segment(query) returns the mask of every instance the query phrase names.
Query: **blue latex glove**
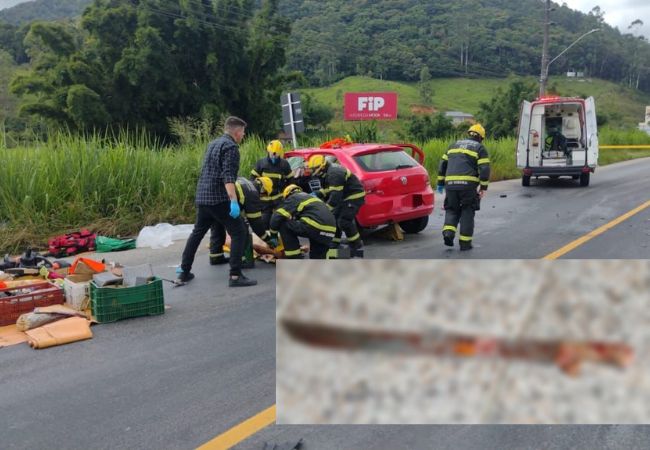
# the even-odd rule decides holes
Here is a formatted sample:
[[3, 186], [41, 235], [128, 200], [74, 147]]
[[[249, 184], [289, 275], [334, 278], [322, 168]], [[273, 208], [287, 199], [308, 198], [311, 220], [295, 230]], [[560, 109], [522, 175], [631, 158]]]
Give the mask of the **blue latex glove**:
[[268, 245], [272, 248], [274, 248], [278, 247], [279, 243], [278, 244], [278, 239], [274, 237], [272, 237], [267, 240]]
[[237, 219], [240, 215], [240, 208], [239, 204], [237, 200], [231, 200], [230, 203], [230, 211], [229, 215], [233, 218]]
[[315, 192], [311, 192], [309, 195], [313, 197], [318, 197], [318, 194]]
[[443, 194], [444, 190], [444, 186], [442, 185], [437, 185], [437, 186], [436, 190], [438, 194]]

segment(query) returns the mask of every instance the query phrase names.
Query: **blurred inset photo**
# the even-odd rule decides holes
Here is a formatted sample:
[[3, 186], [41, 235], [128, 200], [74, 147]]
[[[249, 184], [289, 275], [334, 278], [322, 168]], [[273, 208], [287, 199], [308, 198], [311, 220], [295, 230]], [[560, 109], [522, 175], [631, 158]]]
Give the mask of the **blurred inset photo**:
[[366, 260], [362, 261], [281, 261], [277, 268], [277, 328], [276, 395], [277, 424], [539, 424], [650, 423], [650, 262], [638, 260], [488, 260], [472, 261], [406, 260]]

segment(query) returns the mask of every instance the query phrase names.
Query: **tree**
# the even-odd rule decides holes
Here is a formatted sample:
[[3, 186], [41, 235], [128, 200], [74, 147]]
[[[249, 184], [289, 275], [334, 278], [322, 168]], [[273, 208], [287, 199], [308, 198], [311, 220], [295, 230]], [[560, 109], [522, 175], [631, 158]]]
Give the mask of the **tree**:
[[408, 126], [408, 134], [418, 141], [423, 142], [433, 138], [447, 138], [453, 135], [455, 130], [451, 120], [441, 112], [433, 116], [429, 115], [421, 116], [413, 116]]
[[536, 98], [537, 92], [537, 87], [535, 83], [522, 81], [517, 80], [511, 83], [505, 92], [499, 88], [488, 103], [481, 102], [479, 106], [479, 112], [477, 116], [484, 126], [488, 134], [494, 138], [498, 138], [515, 135], [518, 121], [520, 103], [524, 100], [532, 100]]
[[302, 94], [302, 108], [305, 125], [307, 128], [311, 128], [319, 130], [325, 130], [334, 117], [333, 111], [325, 105], [319, 102], [312, 96], [308, 94]]
[[242, 115], [251, 125], [251, 131], [266, 135], [275, 134], [280, 113], [279, 97], [284, 81], [297, 80], [295, 73], [282, 71], [285, 64], [284, 52], [290, 30], [288, 21], [277, 13], [278, 0], [266, 0], [256, 11], [252, 0], [117, 0], [96, 0], [83, 14], [80, 29], [61, 24], [33, 23], [25, 41], [34, 65], [30, 73], [17, 77], [12, 84], [13, 91], [23, 97], [23, 112], [48, 118], [54, 124], [80, 130], [110, 126], [141, 126], [159, 135], [169, 136], [169, 118], [198, 116], [215, 120], [225, 114]]
[[423, 66], [420, 72], [419, 90], [421, 102], [426, 105], [430, 105], [432, 101], [433, 91], [431, 87], [431, 75], [427, 66]]

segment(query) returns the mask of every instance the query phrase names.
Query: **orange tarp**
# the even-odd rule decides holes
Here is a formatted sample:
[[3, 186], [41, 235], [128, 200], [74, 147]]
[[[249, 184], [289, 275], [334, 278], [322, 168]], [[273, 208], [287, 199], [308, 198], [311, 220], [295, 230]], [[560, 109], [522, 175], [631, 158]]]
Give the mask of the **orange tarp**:
[[60, 345], [87, 339], [92, 338], [92, 333], [90, 329], [90, 321], [79, 317], [71, 317], [30, 330], [26, 331], [29, 345], [36, 349]]
[[27, 336], [24, 332], [18, 331], [15, 324], [0, 327], [0, 348], [18, 344], [22, 343], [27, 341]]

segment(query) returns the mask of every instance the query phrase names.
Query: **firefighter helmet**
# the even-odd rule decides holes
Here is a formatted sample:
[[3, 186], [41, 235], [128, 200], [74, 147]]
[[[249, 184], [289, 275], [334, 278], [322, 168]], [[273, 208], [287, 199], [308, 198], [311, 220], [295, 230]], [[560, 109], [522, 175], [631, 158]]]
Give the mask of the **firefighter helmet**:
[[256, 180], [255, 180], [259, 187], [260, 191], [266, 193], [266, 195], [270, 195], [273, 189], [273, 184], [272, 180], [268, 177], [264, 176], [263, 176], [256, 178]]
[[301, 192], [302, 190], [300, 187], [294, 184], [290, 184], [284, 189], [283, 194], [282, 194], [285, 199], [290, 195], [295, 192]]
[[307, 164], [307, 168], [310, 170], [313, 175], [317, 175], [324, 169], [327, 164], [327, 161], [324, 155], [318, 154], [310, 157]]
[[468, 133], [468, 134], [472, 135], [473, 134], [478, 135], [481, 139], [485, 139], [485, 135], [486, 135], [484, 127], [479, 123], [476, 123], [469, 128]]
[[267, 146], [267, 152], [270, 154], [274, 154], [280, 157], [284, 157], [284, 149], [282, 144], [280, 140], [272, 140]]

